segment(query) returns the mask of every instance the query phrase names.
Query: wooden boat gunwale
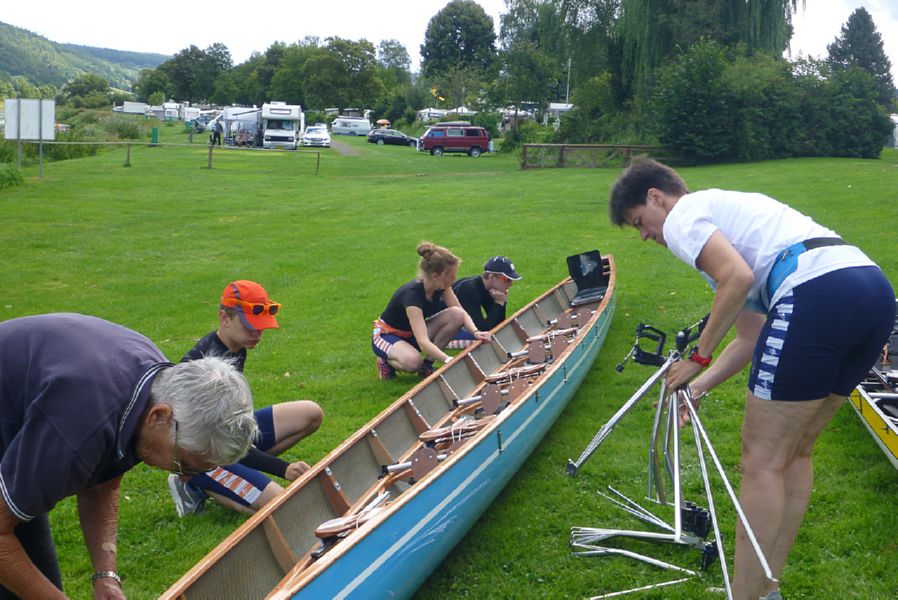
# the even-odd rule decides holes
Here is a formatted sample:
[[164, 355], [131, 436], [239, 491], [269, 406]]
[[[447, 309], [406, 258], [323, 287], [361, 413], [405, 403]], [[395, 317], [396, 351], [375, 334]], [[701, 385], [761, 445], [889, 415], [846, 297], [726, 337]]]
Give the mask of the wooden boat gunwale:
[[[286, 574], [270, 593], [269, 597], [286, 597], [297, 592], [351, 551], [353, 547], [412, 502], [444, 474], [448, 472], [486, 439], [501, 431], [501, 427], [518, 412], [518, 407], [534, 396], [539, 400], [540, 390], [551, 381], [559, 370], [565, 369], [565, 383], [567, 379], [566, 361], [592, 331], [598, 335], [596, 327], [600, 320], [610, 322], [614, 294], [615, 276], [613, 258], [606, 256], [606, 267], [610, 274], [608, 292], [603, 300], [595, 305], [595, 312], [580, 328], [567, 346], [551, 363], [547, 363], [543, 372], [525, 392], [504, 410], [495, 415], [490, 423], [465, 440], [463, 444], [432, 470], [399, 494], [390, 504], [389, 509], [373, 516], [334, 548], [310, 564], [308, 553], [298, 558], [283, 537], [273, 516], [280, 506], [289, 501], [294, 494], [317, 478], [330, 477], [329, 468], [358, 444], [370, 444], [378, 428], [398, 411], [416, 411], [414, 400], [427, 386], [434, 385], [446, 371], [464, 363], [476, 380], [480, 374], [478, 389], [482, 388], [487, 374], [476, 363], [472, 354], [478, 345], [462, 352], [448, 365], [444, 365], [432, 377], [418, 384], [349, 436], [308, 471], [289, 486], [286, 493], [251, 517], [200, 561], [165, 593], [163, 598], [184, 598], [191, 597], [185, 590], [246, 537], [255, 532], [261, 524], [272, 550]], [[504, 322], [495, 328], [494, 333], [509, 327], [525, 345], [532, 336], [517, 319], [531, 311], [541, 317], [539, 305], [551, 296], [561, 305], [559, 295], [569, 300], [570, 279], [565, 279], [517, 311]], [[374, 453], [389, 461], [407, 460], [419, 444], [413, 444], [398, 456], [392, 456], [384, 446], [379, 453], [375, 445], [368, 446]], [[344, 498], [345, 509], [356, 511], [369, 500], [376, 483], [355, 501]], [[456, 410], [450, 410], [436, 423], [427, 423], [421, 415], [419, 430], [438, 428], [450, 421]], [[445, 396], [456, 395], [447, 381], [443, 380], [439, 385]], [[327, 499], [340, 505], [339, 499]]]

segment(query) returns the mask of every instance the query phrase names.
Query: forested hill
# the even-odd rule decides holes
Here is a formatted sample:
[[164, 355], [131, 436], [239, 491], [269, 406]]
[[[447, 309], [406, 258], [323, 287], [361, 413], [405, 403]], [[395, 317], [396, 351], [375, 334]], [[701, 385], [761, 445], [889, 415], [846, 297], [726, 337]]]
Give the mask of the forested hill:
[[123, 51], [68, 44], [57, 43], [24, 29], [0, 22], [0, 79], [7, 79], [12, 76], [24, 76], [34, 85], [49, 84], [60, 87], [72, 79], [87, 72], [107, 79], [112, 87], [126, 90], [130, 90], [141, 69], [155, 67], [171, 57], [166, 55]]

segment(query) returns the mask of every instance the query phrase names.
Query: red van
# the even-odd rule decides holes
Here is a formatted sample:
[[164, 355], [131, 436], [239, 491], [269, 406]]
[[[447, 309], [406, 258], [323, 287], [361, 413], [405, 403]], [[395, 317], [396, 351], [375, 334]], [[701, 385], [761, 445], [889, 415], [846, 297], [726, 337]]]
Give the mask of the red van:
[[473, 157], [479, 157], [482, 153], [491, 151], [491, 141], [489, 135], [484, 128], [476, 126], [448, 124], [438, 124], [429, 128], [419, 140], [418, 145], [418, 150], [428, 152], [436, 157], [448, 152], [461, 152], [466, 153]]

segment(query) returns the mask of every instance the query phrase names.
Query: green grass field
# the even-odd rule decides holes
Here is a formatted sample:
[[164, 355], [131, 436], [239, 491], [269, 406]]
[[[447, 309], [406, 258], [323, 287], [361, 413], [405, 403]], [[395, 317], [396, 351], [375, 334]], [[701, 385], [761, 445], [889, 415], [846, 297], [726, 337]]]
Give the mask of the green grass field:
[[[566, 276], [565, 256], [594, 247], [614, 255], [618, 266], [618, 310], [611, 332], [595, 366], [559, 421], [498, 499], [418, 593], [418, 598], [578, 598], [674, 579], [676, 575], [620, 558], [572, 558], [568, 541], [570, 526], [643, 527], [595, 493], [610, 484], [637, 499], [644, 493], [646, 452], [652, 410], [648, 403], [632, 412], [573, 480], [564, 476], [565, 460], [577, 457], [598, 429], [652, 371], [633, 363], [620, 375], [613, 369], [631, 347], [635, 325], [642, 321], [672, 332], [706, 314], [713, 296], [700, 277], [659, 246], [641, 243], [635, 231], [611, 227], [606, 216], [607, 192], [618, 170], [520, 170], [512, 155], [430, 157], [404, 147], [377, 147], [359, 139], [337, 138], [353, 152], [322, 149], [317, 177], [314, 153], [220, 151], [207, 169], [207, 148], [134, 147], [128, 169], [121, 148], [93, 158], [46, 164], [42, 180], [30, 166], [26, 186], [0, 191], [0, 278], [7, 286], [0, 304], [0, 320], [44, 312], [75, 311], [103, 317], [145, 333], [174, 361], [215, 325], [219, 292], [230, 279], [259, 280], [283, 306], [280, 330], [270, 331], [249, 358], [246, 369], [258, 407], [289, 399], [312, 398], [326, 411], [322, 429], [287, 455], [314, 463], [418, 381], [412, 375], [379, 382], [370, 348], [370, 325], [397, 286], [415, 277], [417, 243], [426, 239], [447, 246], [464, 259], [460, 275], [475, 274], [490, 254], [510, 255], [525, 278], [510, 290], [513, 311]], [[811, 506], [782, 581], [787, 598], [894, 598], [898, 582], [898, 476], [847, 405], [823, 435], [816, 454], [817, 480]], [[880, 161], [809, 159], [682, 169], [690, 188], [718, 187], [767, 193], [801, 210], [863, 248], [898, 283], [895, 228], [898, 217], [898, 152], [886, 151]], [[124, 478], [119, 529], [119, 566], [129, 598], [155, 598], [244, 519], [211, 504], [205, 515], [181, 520], [174, 512], [163, 473], [140, 465]], [[745, 378], [741, 376], [715, 390], [702, 407], [703, 420], [734, 485], [738, 485], [739, 435]], [[73, 500], [59, 504], [51, 515], [68, 595], [89, 598], [91, 566], [84, 548]], [[720, 598], [721, 577], [715, 567], [700, 579], [642, 596], [656, 598]], [[620, 545], [693, 569], [699, 564], [697, 552], [624, 541]], [[719, 485], [716, 500], [731, 564], [734, 514]], [[684, 450], [685, 487], [694, 491], [700, 484], [693, 451]], [[161, 127], [162, 142], [185, 142], [179, 127]]]

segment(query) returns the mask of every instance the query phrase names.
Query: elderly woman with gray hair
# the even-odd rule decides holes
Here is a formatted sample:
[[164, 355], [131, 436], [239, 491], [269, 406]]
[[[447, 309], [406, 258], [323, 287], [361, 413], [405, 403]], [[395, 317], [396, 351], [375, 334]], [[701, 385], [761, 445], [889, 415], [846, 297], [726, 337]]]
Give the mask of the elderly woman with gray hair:
[[119, 486], [124, 473], [140, 463], [175, 473], [191, 474], [240, 459], [247, 452], [257, 432], [251, 394], [243, 376], [230, 363], [214, 357], [172, 366], [147, 337], [99, 318], [75, 314], [52, 314], [19, 318], [0, 323], [0, 557], [0, 598], [63, 598], [61, 576], [49, 526], [48, 512], [64, 497], [76, 495], [83, 534], [95, 572], [92, 577], [94, 598], [125, 598], [116, 568], [116, 541]]

